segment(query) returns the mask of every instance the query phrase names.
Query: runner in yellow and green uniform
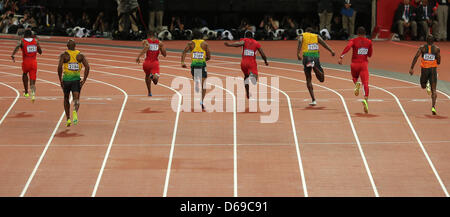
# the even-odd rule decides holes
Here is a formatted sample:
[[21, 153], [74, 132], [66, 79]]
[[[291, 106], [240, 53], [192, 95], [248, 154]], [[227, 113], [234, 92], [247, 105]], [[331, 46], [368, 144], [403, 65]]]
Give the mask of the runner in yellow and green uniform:
[[[335, 57], [335, 53], [328, 45], [319, 35], [312, 33], [312, 28], [308, 27], [299, 37], [297, 52], [297, 56], [298, 60], [302, 61], [303, 59], [304, 70], [307, 82], [307, 87], [311, 96], [312, 100], [310, 104], [311, 106], [315, 106], [316, 102], [313, 91], [311, 71], [314, 70], [316, 77], [320, 82], [324, 82], [324, 72], [320, 64], [319, 44], [323, 46]], [[301, 56], [303, 52], [303, 57]]]
[[[90, 67], [88, 62], [84, 55], [80, 53], [80, 51], [75, 49], [75, 41], [71, 39], [67, 44], [68, 50], [61, 54], [60, 57], [58, 67], [58, 77], [62, 88], [64, 93], [64, 105], [67, 122], [66, 123], [67, 127], [71, 126], [72, 122], [70, 119], [70, 102], [69, 100], [70, 94], [71, 91], [74, 102], [73, 119], [73, 123], [76, 124], [78, 123], [78, 112], [80, 104], [79, 99], [81, 89], [85, 82], [89, 74]], [[84, 65], [84, 73], [83, 80], [81, 80], [80, 73]]]
[[[208, 44], [203, 39], [203, 34], [199, 31], [194, 31], [193, 36], [194, 40], [187, 43], [186, 47], [183, 51], [181, 58], [181, 64], [183, 68], [188, 68], [184, 62], [187, 53], [191, 51], [191, 73], [195, 82], [195, 89], [197, 93], [201, 86], [202, 92], [202, 98], [200, 104], [204, 110], [203, 100], [205, 96], [206, 91], [204, 82], [207, 77], [206, 62], [210, 60], [211, 56], [210, 57], [210, 52]], [[201, 79], [201, 84], [199, 84]]]

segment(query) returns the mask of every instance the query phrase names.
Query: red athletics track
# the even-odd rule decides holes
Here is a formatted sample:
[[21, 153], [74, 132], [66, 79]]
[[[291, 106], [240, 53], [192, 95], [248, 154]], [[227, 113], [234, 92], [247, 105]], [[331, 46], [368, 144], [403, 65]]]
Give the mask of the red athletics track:
[[[380, 99], [371, 103], [371, 115], [361, 115], [361, 105], [352, 94], [352, 83], [330, 77], [335, 76], [348, 79], [347, 73], [327, 69], [327, 79], [323, 86], [334, 89], [345, 98], [358, 137], [352, 133], [349, 120], [339, 96], [331, 90], [315, 87], [319, 105], [316, 110], [309, 110], [304, 99], [310, 99], [305, 87], [301, 81], [305, 76], [295, 71], [300, 67], [289, 64], [271, 62], [271, 68], [260, 67], [261, 72], [285, 76], [280, 78], [280, 89], [289, 95], [292, 105], [302, 164], [298, 162], [292, 130], [288, 105], [285, 96], [280, 93], [280, 121], [274, 124], [258, 124], [259, 114], [238, 113], [237, 120], [237, 191], [239, 196], [303, 196], [307, 192], [309, 196], [374, 196], [374, 189], [367, 174], [373, 175], [374, 183], [380, 196], [444, 196], [443, 190], [418, 144], [393, 97], [385, 92], [371, 88], [371, 99]], [[93, 72], [90, 77], [119, 86], [130, 96], [119, 127], [98, 191], [97, 195], [162, 196], [172, 134], [165, 132], [154, 137], [149, 126], [138, 127], [136, 122], [147, 123], [136, 113], [157, 111], [163, 100], [151, 100], [151, 106], [139, 105], [143, 102], [133, 101], [133, 90], [139, 95], [146, 92], [142, 81]], [[172, 196], [207, 196], [212, 195], [233, 196], [233, 152], [232, 113], [196, 113], [182, 112], [180, 116], [167, 195]], [[438, 109], [440, 116], [432, 120], [424, 111], [428, 111], [429, 103], [409, 100], [422, 94], [422, 99], [429, 99], [416, 85], [371, 76], [371, 84], [382, 86], [398, 96], [430, 158], [444, 184], [448, 186], [449, 175], [447, 171], [448, 139], [442, 126], [448, 123], [448, 102], [439, 94]], [[74, 171], [76, 156], [73, 160], [62, 159], [67, 165], [51, 165], [50, 155], [46, 155], [26, 195], [49, 195], [88, 196], [95, 183], [96, 174], [84, 177], [86, 173], [98, 174], [111, 134], [109, 133], [95, 151], [88, 152], [97, 159], [85, 163], [91, 166]], [[93, 46], [78, 46], [86, 53], [94, 70], [113, 72], [135, 77], [143, 77], [139, 66], [133, 64], [134, 56], [124, 57], [125, 52], [137, 53], [136, 50], [102, 48], [102, 56]], [[239, 65], [222, 61], [240, 62], [237, 58], [213, 57], [208, 68], [210, 76], [240, 76]], [[160, 63], [176, 68], [162, 68], [162, 82], [170, 86], [169, 74], [189, 77], [189, 72], [178, 69], [179, 54], [169, 53], [172, 57], [166, 58]], [[43, 58], [55, 59], [64, 46], [43, 43], [47, 53], [38, 61], [51, 63], [57, 62]], [[170, 108], [168, 100], [158, 117], [150, 116], [156, 121], [173, 123], [176, 115]], [[51, 184], [44, 184], [36, 177], [48, 178], [52, 175], [70, 176], [71, 170], [79, 179], [61, 179]], [[169, 97], [174, 94], [158, 85], [152, 92], [157, 95], [167, 92]], [[190, 129], [195, 118], [204, 120], [197, 131]], [[55, 81], [57, 76], [39, 72], [39, 78]], [[90, 106], [83, 98], [81, 110], [86, 116]], [[303, 165], [306, 183], [302, 183], [299, 165]], [[76, 142], [80, 145], [86, 142], [75, 137], [67, 141]], [[173, 133], [173, 126], [157, 125]], [[62, 111], [62, 104], [54, 115], [56, 120]], [[0, 128], [5, 131], [8, 117]], [[57, 157], [69, 151], [60, 149]], [[214, 130], [215, 121], [223, 125]], [[367, 157], [367, 167], [363, 164], [362, 157]], [[81, 155], [89, 156], [80, 149], [76, 151]], [[121, 57], [115, 56], [118, 50], [123, 51]], [[217, 64], [231, 69], [212, 67]], [[358, 147], [357, 140], [361, 142], [362, 153]], [[14, 184], [23, 186], [18, 178]], [[21, 84], [17, 83], [16, 89], [22, 90]], [[211, 137], [203, 136], [207, 129]], [[86, 88], [82, 95], [90, 95]], [[11, 64], [7, 61], [1, 61], [2, 65]], [[142, 96], [135, 96], [143, 100], [149, 98]], [[118, 98], [120, 93], [110, 93]], [[145, 139], [144, 133], [149, 134], [149, 139]], [[113, 67], [102, 67], [96, 63]], [[7, 55], [0, 58], [9, 60]], [[436, 130], [430, 132], [430, 126]], [[192, 138], [192, 134], [201, 136]], [[135, 133], [141, 129], [143, 133]], [[118, 111], [120, 106], [114, 106]]]

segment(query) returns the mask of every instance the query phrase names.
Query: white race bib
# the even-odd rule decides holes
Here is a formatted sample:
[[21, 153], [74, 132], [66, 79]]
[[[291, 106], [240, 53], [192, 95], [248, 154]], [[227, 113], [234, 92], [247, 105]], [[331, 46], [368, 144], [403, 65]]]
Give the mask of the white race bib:
[[37, 51], [37, 46], [35, 45], [28, 45], [27, 48], [27, 52], [30, 53], [36, 53]]
[[158, 51], [159, 49], [159, 45], [157, 44], [149, 44], [149, 50], [152, 51]]
[[195, 59], [203, 59], [204, 57], [204, 53], [202, 52], [194, 52], [192, 58]]
[[359, 54], [357, 55], [367, 55], [368, 53], [368, 49], [366, 48], [359, 48], [357, 53]]
[[71, 71], [79, 71], [79, 64], [77, 63], [68, 63], [68, 69]]
[[319, 50], [319, 45], [315, 43], [311, 44], [308, 44], [308, 50], [310, 51], [314, 51]]
[[428, 54], [424, 54], [423, 59], [427, 61], [434, 61], [435, 59], [435, 55], [434, 54], [430, 54], [426, 53]]
[[255, 52], [254, 51], [249, 49], [245, 49], [244, 52], [244, 56], [254, 56], [255, 54]]

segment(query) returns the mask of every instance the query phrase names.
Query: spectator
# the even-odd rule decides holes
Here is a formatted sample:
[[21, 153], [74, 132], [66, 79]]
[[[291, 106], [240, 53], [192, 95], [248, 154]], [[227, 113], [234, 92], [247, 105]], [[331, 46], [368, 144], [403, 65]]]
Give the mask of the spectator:
[[260, 23], [259, 28], [261, 28], [257, 30], [256, 37], [260, 39], [273, 39], [275, 31], [279, 28], [279, 23], [276, 19], [275, 21], [271, 15], [266, 15], [262, 21]]
[[255, 31], [255, 27], [250, 25], [247, 18], [243, 18], [241, 21], [241, 22], [238, 28], [238, 34], [239, 38], [244, 38], [244, 35], [246, 31], [256, 32]]
[[437, 28], [438, 24], [436, 15], [433, 11], [433, 6], [429, 4], [428, 0], [422, 0], [422, 2], [420, 6], [416, 9], [416, 19], [421, 31], [420, 30], [421, 33], [420, 40], [425, 40], [427, 35], [431, 32], [429, 32], [430, 26], [432, 29], [432, 33], [435, 39], [438, 37], [438, 32]]
[[404, 0], [403, 3], [400, 3], [395, 13], [395, 24], [397, 28], [397, 31], [401, 40], [405, 40], [405, 28], [410, 29], [412, 34], [413, 39], [417, 39], [417, 24], [415, 20], [415, 9], [410, 5], [410, 1], [408, 0]]
[[353, 37], [354, 33], [354, 27], [356, 14], [357, 12], [350, 6], [352, 5], [350, 1], [351, 0], [344, 0], [344, 5], [342, 9], [341, 10], [342, 17], [343, 29], [345, 29], [349, 35], [349, 37]]
[[93, 31], [100, 32], [98, 33], [103, 33], [107, 31], [108, 23], [106, 23], [103, 12], [100, 12], [96, 19], [96, 20], [93, 25]]
[[439, 31], [437, 39], [440, 41], [446, 41], [447, 39], [447, 32], [448, 12], [448, 5], [450, 5], [449, 0], [437, 0], [437, 2], [439, 5], [437, 9], [437, 13], [438, 29]]
[[294, 39], [297, 37], [297, 33], [296, 31], [298, 28], [298, 23], [288, 16], [285, 16], [282, 21], [281, 24], [281, 29], [285, 29], [284, 30], [282, 38], [287, 39], [289, 40]]
[[181, 21], [180, 17], [175, 17], [175, 16], [171, 18], [171, 23], [169, 29], [169, 30], [172, 35], [173, 39], [179, 39], [177, 40], [183, 39], [184, 28], [184, 24]]
[[1, 33], [8, 33], [9, 28], [14, 25], [14, 13], [12, 11], [8, 11], [2, 15], [0, 19], [1, 19], [0, 28]]
[[[71, 28], [75, 27], [75, 22], [74, 20], [71, 12], [67, 12], [69, 13], [66, 13], [64, 22], [63, 23], [63, 28]], [[55, 24], [55, 16], [52, 12], [51, 17], [51, 22], [54, 27]]]
[[137, 19], [137, 15], [136, 17], [138, 7], [139, 5], [137, 0], [116, 0], [116, 1], [118, 5], [117, 9], [119, 18], [119, 26], [118, 28], [119, 32], [123, 32], [127, 34], [128, 33], [130, 29], [135, 32], [138, 32]]
[[331, 32], [330, 32], [332, 41], [333, 40], [346, 40], [349, 36], [346, 32], [342, 27], [341, 16], [335, 16], [331, 25]]
[[333, 8], [332, 1], [328, 0], [319, 0], [318, 5], [318, 13], [320, 21], [319, 28], [321, 30], [325, 28], [329, 30], [330, 32], [331, 28], [331, 22], [333, 15]]
[[85, 12], [82, 13], [82, 17], [81, 19], [78, 23], [78, 26], [83, 27], [81, 28], [91, 29], [92, 26], [91, 21], [89, 15]]
[[[163, 19], [164, 11], [164, 0], [150, 0], [148, 1], [150, 9], [149, 18], [149, 29], [151, 30], [155, 30], [158, 32], [162, 30]], [[156, 27], [155, 26], [155, 17], [157, 22]]]

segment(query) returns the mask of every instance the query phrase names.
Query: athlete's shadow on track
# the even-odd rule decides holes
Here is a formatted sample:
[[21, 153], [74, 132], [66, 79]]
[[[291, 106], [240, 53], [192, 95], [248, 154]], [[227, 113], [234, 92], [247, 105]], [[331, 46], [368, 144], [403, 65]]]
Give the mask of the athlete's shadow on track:
[[25, 112], [21, 112], [12, 117], [13, 118], [29, 118], [35, 116], [32, 114], [28, 114]]
[[142, 110], [141, 109], [140, 113], [148, 114], [155, 113], [162, 113], [162, 111], [154, 111], [150, 109], [152, 108], [146, 108]]
[[327, 107], [322, 106], [316, 107], [318, 106], [309, 106], [305, 107], [301, 110], [330, 110], [332, 109], [327, 109]]
[[449, 118], [445, 116], [435, 115], [425, 115], [426, 118], [433, 119], [447, 119]]
[[371, 114], [359, 113], [355, 113], [354, 115], [358, 117], [369, 118], [374, 118], [380, 116], [378, 115]]
[[56, 134], [55, 133], [55, 137], [60, 137], [64, 138], [71, 137], [79, 137], [84, 136], [83, 134], [79, 134], [75, 132], [74, 133], [70, 133], [70, 129], [67, 129], [63, 131]]

